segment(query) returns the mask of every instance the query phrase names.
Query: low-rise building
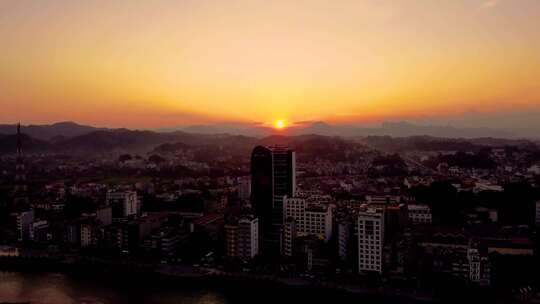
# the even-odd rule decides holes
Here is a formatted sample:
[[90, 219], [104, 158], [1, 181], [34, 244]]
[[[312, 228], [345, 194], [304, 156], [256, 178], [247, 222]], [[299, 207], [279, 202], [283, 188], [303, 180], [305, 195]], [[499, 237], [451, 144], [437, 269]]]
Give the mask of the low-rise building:
[[30, 225], [29, 238], [31, 241], [38, 242], [44, 242], [50, 239], [50, 235], [48, 233], [47, 229], [49, 226], [48, 222], [45, 220], [40, 220], [34, 222]]
[[24, 241], [29, 239], [30, 237], [30, 229], [31, 225], [34, 221], [34, 209], [18, 212], [14, 214], [16, 222], [16, 226], [18, 234], [18, 240], [20, 241]]
[[118, 221], [137, 214], [139, 209], [139, 199], [137, 195], [136, 191], [109, 191], [106, 196], [107, 206], [110, 206], [112, 210], [112, 221]]
[[259, 224], [258, 219], [250, 215], [244, 215], [237, 221], [233, 223], [225, 225], [226, 247], [226, 253], [229, 258], [238, 258], [247, 261], [255, 257], [259, 252]]

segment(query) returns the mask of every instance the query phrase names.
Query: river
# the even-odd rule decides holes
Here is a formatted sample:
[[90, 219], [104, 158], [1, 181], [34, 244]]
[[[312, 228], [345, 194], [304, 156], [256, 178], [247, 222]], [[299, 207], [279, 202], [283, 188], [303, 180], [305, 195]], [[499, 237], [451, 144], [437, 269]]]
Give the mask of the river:
[[147, 303], [166, 304], [170, 303], [203, 304], [216, 304], [231, 303], [226, 297], [225, 293], [216, 289], [171, 288], [169, 285], [159, 288], [150, 283], [134, 283], [124, 284], [120, 282], [112, 282], [89, 279], [54, 273], [30, 273], [0, 272], [0, 303], [27, 303], [60, 304], [83, 303], [89, 304], [100, 303]]
[[78, 271], [69, 273], [31, 272], [0, 272], [0, 303], [65, 304], [74, 304], [78, 303], [91, 304], [109, 304], [139, 303], [162, 304], [174, 303], [189, 304], [270, 303], [274, 304], [291, 303], [357, 303], [361, 302], [366, 304], [389, 303], [423, 303], [423, 302], [402, 298], [362, 295], [334, 290], [315, 288], [302, 288], [288, 287], [269, 282], [250, 281], [229, 279], [223, 280], [212, 280], [178, 279], [170, 277], [162, 277], [149, 274], [131, 275], [96, 274], [92, 274], [87, 271]]

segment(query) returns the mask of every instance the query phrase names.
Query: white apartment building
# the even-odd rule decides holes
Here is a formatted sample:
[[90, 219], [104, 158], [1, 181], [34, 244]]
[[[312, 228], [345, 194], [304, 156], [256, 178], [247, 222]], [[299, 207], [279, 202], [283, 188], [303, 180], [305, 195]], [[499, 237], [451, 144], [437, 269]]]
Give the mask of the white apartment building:
[[296, 231], [298, 236], [315, 235], [322, 239], [326, 242], [329, 241], [332, 235], [332, 206], [321, 204], [315, 199], [296, 198], [294, 197], [291, 198], [285, 197], [283, 206], [284, 212], [284, 221], [289, 217], [294, 219], [296, 224]]
[[384, 235], [384, 214], [382, 209], [370, 209], [358, 213], [358, 258], [359, 272], [375, 272], [382, 273], [382, 263]]
[[250, 216], [246, 216], [241, 218], [238, 222], [237, 254], [241, 259], [245, 260], [249, 260], [255, 257], [259, 252], [259, 228], [258, 219]]
[[409, 204], [408, 207], [408, 212], [409, 222], [413, 224], [431, 224], [432, 222], [432, 214], [431, 210], [428, 205], [413, 204]]

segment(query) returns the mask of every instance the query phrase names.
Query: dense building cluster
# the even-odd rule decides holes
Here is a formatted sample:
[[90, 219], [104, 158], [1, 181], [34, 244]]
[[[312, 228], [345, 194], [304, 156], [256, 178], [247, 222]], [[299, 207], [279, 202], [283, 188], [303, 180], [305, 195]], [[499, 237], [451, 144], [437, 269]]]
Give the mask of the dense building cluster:
[[[44, 156], [24, 156], [19, 142], [13, 172], [4, 171], [3, 176], [13, 176], [9, 194], [1, 197], [3, 214], [1, 256], [90, 256], [121, 261], [127, 257], [132, 261], [168, 267], [180, 265], [230, 272], [241, 272], [311, 280], [323, 280], [343, 284], [367, 284], [364, 278], [400, 289], [412, 285], [416, 288], [431, 290], [438, 284], [454, 284], [478, 288], [505, 288], [511, 292], [537, 284], [538, 246], [536, 230], [540, 225], [539, 171], [518, 164], [527, 156], [518, 150], [490, 149], [489, 156], [497, 165], [486, 169], [454, 164], [449, 152], [404, 153], [400, 156], [368, 151], [363, 159], [339, 160], [334, 167], [324, 155], [303, 159], [291, 149], [280, 145], [256, 146], [244, 164], [211, 177], [207, 174], [169, 177], [161, 175], [180, 163], [191, 170], [208, 172], [209, 165], [194, 160], [195, 155], [182, 153], [173, 159], [164, 154], [161, 160], [121, 157], [113, 168], [108, 161], [89, 163], [85, 161], [73, 162], [74, 171], [100, 167], [96, 172], [128, 172], [132, 175], [109, 181], [108, 176], [95, 178], [62, 173], [62, 180], [29, 175], [29, 163]], [[55, 160], [54, 172], [71, 170]], [[356, 146], [344, 154], [358, 152]], [[518, 159], [512, 167], [511, 158]]]

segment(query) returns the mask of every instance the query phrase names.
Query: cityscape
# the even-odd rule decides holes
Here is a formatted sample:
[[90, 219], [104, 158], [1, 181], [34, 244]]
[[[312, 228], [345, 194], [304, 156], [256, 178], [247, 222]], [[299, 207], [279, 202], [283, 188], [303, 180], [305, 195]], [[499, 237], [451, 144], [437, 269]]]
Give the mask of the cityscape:
[[[464, 293], [473, 298], [506, 301], [533, 301], [538, 280], [538, 242], [536, 229], [540, 224], [540, 148], [537, 142], [521, 140], [453, 140], [423, 136], [395, 139], [388, 137], [371, 137], [355, 140], [317, 135], [274, 135], [263, 139], [225, 135], [191, 135], [191, 143], [163, 143], [146, 154], [100, 153], [62, 154], [31, 146], [39, 141], [24, 134], [28, 126], [13, 125], [13, 135], [7, 135], [3, 142], [13, 150], [2, 156], [2, 208], [0, 260], [5, 270], [83, 272], [99, 276], [152, 276], [200, 282], [231, 282], [235, 284], [274, 285], [308, 291], [313, 288], [344, 291], [353, 295], [376, 295], [422, 301], [460, 298]], [[119, 143], [113, 150], [119, 151], [123, 138], [138, 132], [109, 130], [83, 134], [85, 144], [96, 136], [115, 138]], [[384, 152], [397, 144], [392, 141], [400, 141], [399, 152]], [[39, 126], [43, 134], [54, 126]]]
[[175, 0], [1, 0], [0, 15], [0, 304], [140, 304], [335, 303], [540, 303], [540, 1], [536, 0]]

